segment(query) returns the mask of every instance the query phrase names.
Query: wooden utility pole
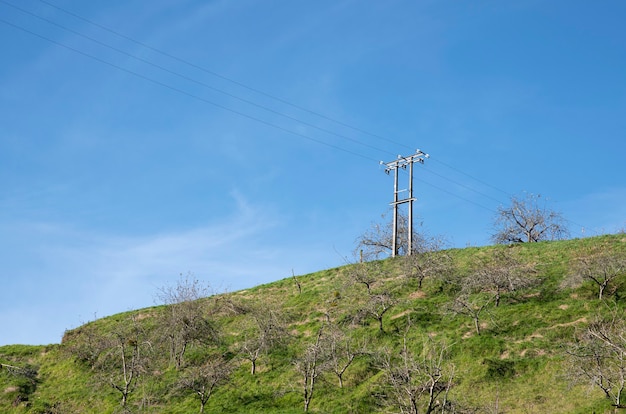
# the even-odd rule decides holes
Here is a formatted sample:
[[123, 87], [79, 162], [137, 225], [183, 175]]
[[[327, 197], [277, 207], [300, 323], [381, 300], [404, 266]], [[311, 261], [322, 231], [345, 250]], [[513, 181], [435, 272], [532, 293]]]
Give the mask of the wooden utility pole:
[[[407, 255], [411, 255], [413, 248], [413, 202], [415, 199], [413, 195], [413, 165], [415, 162], [424, 163], [424, 159], [430, 156], [418, 149], [415, 154], [405, 157], [399, 155], [396, 160], [386, 163], [381, 160], [380, 164], [385, 166], [385, 173], [389, 174], [393, 169], [394, 173], [394, 197], [391, 204], [393, 208], [392, 247], [392, 257], [395, 257], [398, 253], [399, 248], [398, 243], [398, 209], [400, 204], [409, 203], [408, 214], [408, 232], [407, 239], [408, 243], [407, 250]], [[399, 194], [402, 190], [398, 190], [399, 172], [399, 168], [406, 169], [407, 165], [409, 166], [408, 198], [400, 199]]]

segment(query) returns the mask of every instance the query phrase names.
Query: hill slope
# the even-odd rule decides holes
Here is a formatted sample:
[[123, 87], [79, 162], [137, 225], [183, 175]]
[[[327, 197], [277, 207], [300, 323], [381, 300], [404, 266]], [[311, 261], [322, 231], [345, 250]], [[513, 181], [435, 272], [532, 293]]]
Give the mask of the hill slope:
[[204, 401], [204, 413], [241, 412], [294, 413], [305, 411], [324, 413], [415, 412], [500, 413], [566, 413], [613, 412], [612, 402], [599, 387], [573, 381], [585, 362], [571, 357], [585, 343], [593, 323], [601, 318], [619, 324], [624, 308], [623, 271], [610, 281], [599, 299], [599, 284], [580, 276], [602, 274], [608, 256], [612, 264], [626, 257], [626, 235], [614, 235], [585, 239], [507, 246], [455, 249], [414, 257], [411, 263], [404, 257], [352, 265], [282, 280], [242, 291], [191, 301], [173, 301], [172, 305], [144, 309], [104, 318], [67, 332], [61, 344], [45, 346], [0, 346], [0, 413], [36, 413], [199, 412]]

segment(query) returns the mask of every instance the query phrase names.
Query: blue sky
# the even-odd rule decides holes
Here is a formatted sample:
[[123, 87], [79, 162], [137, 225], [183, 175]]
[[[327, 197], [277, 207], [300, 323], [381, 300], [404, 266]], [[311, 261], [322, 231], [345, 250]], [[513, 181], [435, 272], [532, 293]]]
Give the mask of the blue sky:
[[216, 1], [178, 0], [85, 2], [72, 0], [0, 0], [0, 256], [3, 298], [0, 302], [0, 345], [59, 343], [64, 331], [97, 317], [152, 305], [158, 288], [175, 282], [180, 274], [192, 273], [219, 291], [233, 291], [287, 277], [341, 265], [352, 254], [356, 238], [389, 209], [394, 181], [378, 164], [421, 149], [432, 157], [415, 168], [416, 212], [426, 232], [445, 236], [451, 247], [489, 244], [495, 210], [513, 195], [540, 194], [569, 221], [573, 238], [615, 232], [626, 227], [626, 25], [626, 3], [619, 1], [377, 1]]

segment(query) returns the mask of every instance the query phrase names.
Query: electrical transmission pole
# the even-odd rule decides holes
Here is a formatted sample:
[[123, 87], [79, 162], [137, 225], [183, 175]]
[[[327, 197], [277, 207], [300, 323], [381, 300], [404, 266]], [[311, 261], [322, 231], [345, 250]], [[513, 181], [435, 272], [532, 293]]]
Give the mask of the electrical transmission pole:
[[[415, 154], [405, 157], [399, 155], [396, 160], [386, 163], [381, 160], [380, 164], [385, 166], [385, 173], [389, 174], [393, 169], [394, 173], [394, 198], [392, 203], [393, 209], [392, 247], [392, 257], [395, 257], [398, 253], [399, 248], [398, 243], [398, 209], [400, 204], [409, 203], [408, 214], [407, 255], [411, 255], [413, 248], [413, 202], [415, 199], [413, 195], [413, 165], [415, 162], [424, 163], [424, 159], [430, 156], [418, 149]], [[403, 199], [399, 198], [400, 189], [398, 191], [399, 172], [399, 168], [406, 169], [407, 165], [409, 166], [409, 176], [408, 197]]]

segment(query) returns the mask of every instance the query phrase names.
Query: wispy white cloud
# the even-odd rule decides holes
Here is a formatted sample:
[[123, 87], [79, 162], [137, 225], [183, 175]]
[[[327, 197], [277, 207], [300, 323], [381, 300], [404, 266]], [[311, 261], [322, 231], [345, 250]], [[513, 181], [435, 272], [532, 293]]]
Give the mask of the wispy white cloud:
[[[270, 210], [250, 204], [242, 194], [232, 192], [235, 204], [231, 215], [200, 227], [173, 232], [141, 236], [93, 234], [58, 225], [38, 224], [27, 225], [30, 235], [37, 233], [42, 241], [38, 246], [18, 245], [23, 250], [20, 260], [5, 260], [7, 276], [22, 264], [19, 281], [14, 281], [13, 288], [23, 293], [7, 297], [0, 306], [0, 319], [3, 323], [3, 331], [0, 343], [31, 343], [35, 341], [57, 342], [64, 330], [78, 325], [96, 315], [101, 316], [152, 305], [157, 289], [174, 281], [180, 273], [192, 272], [219, 290], [235, 290], [286, 277], [287, 271], [283, 264], [288, 260], [287, 267], [307, 255], [316, 256], [305, 248], [287, 243], [266, 246], [264, 240], [281, 225], [278, 215]], [[56, 279], [42, 279], [44, 275], [58, 275]], [[70, 320], [58, 316], [71, 314]]]

